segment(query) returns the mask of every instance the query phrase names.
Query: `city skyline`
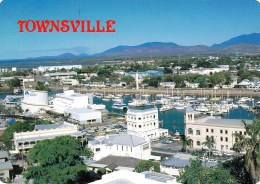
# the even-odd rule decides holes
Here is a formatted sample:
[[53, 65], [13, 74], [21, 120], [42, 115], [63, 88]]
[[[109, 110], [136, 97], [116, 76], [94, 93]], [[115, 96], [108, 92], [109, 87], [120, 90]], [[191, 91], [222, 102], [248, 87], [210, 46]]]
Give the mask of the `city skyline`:
[[[70, 52], [76, 54], [84, 53], [91, 54], [105, 51], [107, 49], [121, 45], [138, 45], [147, 42], [171, 42], [185, 46], [201, 44], [210, 46], [216, 43], [220, 43], [230, 38], [244, 34], [256, 33], [260, 33], [260, 26], [259, 22], [260, 14], [260, 4], [255, 0], [229, 0], [231, 1], [220, 0], [216, 2], [212, 0], [171, 0], [161, 1], [157, 0], [151, 1], [146, 0], [140, 1], [106, 1], [102, 0], [98, 1], [82, 0], [74, 1], [70, 0], [58, 1], [43, 0], [35, 1], [30, 0], [26, 1], [18, 0], [5, 0], [0, 2], [0, 23], [5, 26], [0, 26], [0, 45], [1, 49], [0, 54], [0, 59], [18, 59], [22, 58], [61, 54], [65, 52]], [[47, 20], [45, 19], [57, 20], [67, 19], [72, 20], [98, 20], [105, 21], [111, 19], [116, 21], [115, 27], [117, 32], [113, 33], [26, 33], [19, 33], [18, 20], [31, 20]]]

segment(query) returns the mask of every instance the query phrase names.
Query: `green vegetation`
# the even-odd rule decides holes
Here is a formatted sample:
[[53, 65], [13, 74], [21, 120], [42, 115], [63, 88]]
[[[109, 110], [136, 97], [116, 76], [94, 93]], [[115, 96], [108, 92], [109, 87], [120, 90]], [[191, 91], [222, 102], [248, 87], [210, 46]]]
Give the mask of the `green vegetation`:
[[135, 82], [135, 78], [131, 76], [124, 76], [121, 78], [121, 82], [122, 81], [127, 83], [127, 85], [131, 85], [130, 84]]
[[207, 168], [202, 166], [202, 161], [197, 159], [198, 160], [191, 160], [190, 162], [190, 166], [186, 167], [184, 171], [180, 173], [180, 175], [178, 179], [181, 183], [188, 184], [236, 184], [238, 183], [235, 178], [235, 177], [231, 175], [229, 170], [225, 169], [222, 165], [219, 164], [215, 167], [211, 168]]
[[182, 149], [185, 151], [187, 151], [187, 147], [193, 146], [192, 145], [192, 140], [190, 139], [191, 138], [184, 135], [181, 135], [181, 137]]
[[[80, 157], [86, 154], [85, 149], [81, 146], [81, 142], [73, 137], [67, 136], [61, 136], [54, 139], [48, 140], [44, 140], [37, 143], [28, 153], [27, 161], [32, 166], [23, 174], [28, 181], [33, 179], [33, 183], [58, 183], [62, 184], [73, 183], [81, 183], [93, 181], [96, 178], [90, 178], [86, 177], [88, 173], [87, 169]], [[87, 151], [90, 152], [90, 150]]]
[[234, 147], [246, 151], [245, 160], [245, 167], [248, 172], [250, 175], [253, 182], [254, 183], [255, 183], [260, 180], [260, 120], [258, 119], [254, 119], [252, 124], [247, 124], [243, 121], [247, 136], [241, 135], [243, 134], [237, 133], [235, 134], [236, 140]]
[[7, 82], [7, 85], [11, 88], [15, 87], [19, 87], [20, 85], [20, 80], [19, 79], [15, 77], [15, 78], [12, 79]]
[[136, 172], [140, 173], [145, 171], [149, 171], [160, 172], [160, 164], [158, 162], [147, 160], [143, 160], [139, 162], [136, 166], [134, 170]]
[[51, 122], [49, 121], [45, 121], [41, 120], [31, 121], [28, 120], [24, 122], [15, 122], [15, 123], [8, 126], [4, 132], [4, 134], [0, 137], [0, 141], [4, 144], [4, 146], [7, 150], [11, 150], [12, 148], [12, 141], [14, 132], [20, 133], [18, 132], [32, 131], [34, 129], [35, 125], [44, 124], [51, 124]]
[[49, 91], [49, 90], [48, 86], [45, 86], [44, 83], [40, 82], [37, 82], [37, 84], [35, 88], [37, 90], [45, 91]]
[[208, 148], [209, 152], [209, 157], [211, 155], [212, 151], [213, 145], [215, 142], [213, 138], [214, 137], [211, 137], [207, 136], [206, 139], [206, 141], [201, 144], [205, 146]]

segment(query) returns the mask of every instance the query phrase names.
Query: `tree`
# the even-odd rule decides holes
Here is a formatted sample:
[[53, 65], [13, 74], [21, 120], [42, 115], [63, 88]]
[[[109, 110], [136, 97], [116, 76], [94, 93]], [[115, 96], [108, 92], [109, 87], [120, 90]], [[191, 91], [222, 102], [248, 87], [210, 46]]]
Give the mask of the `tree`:
[[7, 82], [8, 86], [11, 88], [15, 87], [19, 87], [20, 85], [20, 80], [19, 79], [15, 77], [15, 78], [12, 79]]
[[121, 79], [121, 81], [128, 83], [126, 84], [129, 85], [135, 81], [135, 78], [129, 75], [130, 76], [123, 76]]
[[47, 91], [50, 89], [46, 86], [45, 86], [43, 82], [37, 82], [37, 84], [35, 88], [36, 90], [40, 90]]
[[184, 135], [181, 135], [181, 139], [183, 151], [184, 149], [187, 153], [187, 147], [191, 147], [192, 145], [192, 140], [190, 139], [191, 138]]
[[246, 151], [245, 160], [245, 166], [248, 172], [250, 173], [253, 183], [255, 183], [260, 180], [260, 120], [256, 119], [254, 119], [252, 123], [253, 124], [248, 124], [247, 125], [245, 121], [242, 121], [244, 125], [246, 132], [247, 137], [239, 133], [234, 133], [236, 141], [234, 145], [234, 147], [239, 148]]
[[198, 159], [194, 160], [190, 160], [190, 166], [187, 166], [184, 171], [180, 172], [180, 175], [178, 179], [181, 183], [188, 184], [237, 184], [235, 177], [230, 174], [229, 170], [226, 169], [221, 165], [220, 164], [215, 167], [211, 168], [207, 168], [202, 166], [202, 161]]
[[167, 67], [164, 67], [164, 71], [163, 69], [164, 74], [172, 74], [172, 69]]
[[158, 76], [156, 77], [145, 77], [143, 81], [143, 83], [149, 84], [148, 85], [148, 86], [157, 87], [158, 87], [158, 86], [162, 79], [162, 77]]
[[201, 144], [204, 145], [209, 149], [210, 156], [212, 151], [213, 145], [215, 142], [213, 138], [213, 137], [206, 136], [206, 141]]
[[83, 163], [80, 157], [84, 155], [85, 151], [81, 145], [80, 141], [72, 137], [68, 136], [60, 136], [62, 137], [57, 137], [53, 139], [49, 139], [38, 142], [33, 148], [29, 150], [27, 161], [32, 166], [23, 174], [27, 180], [33, 180], [33, 183], [77, 183], [82, 179], [79, 175], [86, 175], [87, 172], [86, 167]]
[[140, 173], [146, 171], [151, 171], [151, 170], [155, 172], [160, 172], [160, 164], [157, 162], [156, 162], [149, 160], [141, 160], [136, 166], [134, 170], [136, 172]]
[[7, 149], [10, 150], [12, 149], [12, 141], [14, 132], [21, 132], [30, 131], [34, 129], [34, 126], [28, 123], [18, 122], [15, 123], [10, 125], [9, 125], [4, 132], [4, 133], [0, 138], [0, 139], [4, 144]]
[[234, 176], [236, 177], [237, 181], [241, 184], [252, 184], [252, 181], [250, 175], [247, 171], [245, 165], [245, 157], [243, 156], [241, 157], [236, 157], [231, 160], [226, 161], [223, 163], [223, 167], [226, 169], [230, 170], [230, 173]]

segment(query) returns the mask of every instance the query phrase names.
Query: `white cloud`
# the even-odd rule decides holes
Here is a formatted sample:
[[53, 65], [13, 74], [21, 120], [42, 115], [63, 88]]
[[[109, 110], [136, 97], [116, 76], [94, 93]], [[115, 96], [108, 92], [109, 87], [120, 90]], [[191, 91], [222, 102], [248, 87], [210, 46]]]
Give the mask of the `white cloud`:
[[259, 3], [260, 3], [260, 0], [255, 0]]
[[0, 0], [0, 3], [4, 2], [2, 1], [4, 0]]

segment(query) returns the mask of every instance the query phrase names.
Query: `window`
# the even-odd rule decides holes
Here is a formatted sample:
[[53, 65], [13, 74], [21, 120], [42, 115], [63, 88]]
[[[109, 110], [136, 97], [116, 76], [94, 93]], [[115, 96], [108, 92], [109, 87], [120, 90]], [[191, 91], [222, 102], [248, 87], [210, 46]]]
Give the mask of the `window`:
[[140, 116], [138, 119], [139, 120], [141, 120]]
[[226, 136], [225, 141], [228, 142], [228, 138]]
[[132, 146], [131, 148], [131, 153], [132, 151]]
[[244, 130], [244, 135], [246, 135], [246, 132]]
[[123, 145], [122, 147], [122, 152], [123, 150]]
[[239, 135], [242, 135], [242, 131], [238, 132], [241, 134]]
[[221, 135], [223, 132], [223, 130], [220, 130]]
[[214, 133], [214, 129], [211, 129], [211, 133]]
[[196, 130], [196, 135], [200, 135], [200, 130]]
[[141, 128], [143, 126], [140, 125], [137, 127]]
[[188, 134], [193, 134], [193, 131], [190, 127], [188, 130]]
[[220, 137], [220, 141], [223, 141], [223, 137]]
[[155, 114], [154, 117], [155, 118], [156, 118]]
[[207, 127], [206, 132], [208, 132], [209, 131]]
[[228, 132], [229, 131], [225, 130], [225, 134], [228, 134]]
[[197, 146], [200, 146], [201, 145], [200, 141], [197, 141]]
[[100, 150], [100, 148], [96, 148], [96, 152], [99, 152]]

